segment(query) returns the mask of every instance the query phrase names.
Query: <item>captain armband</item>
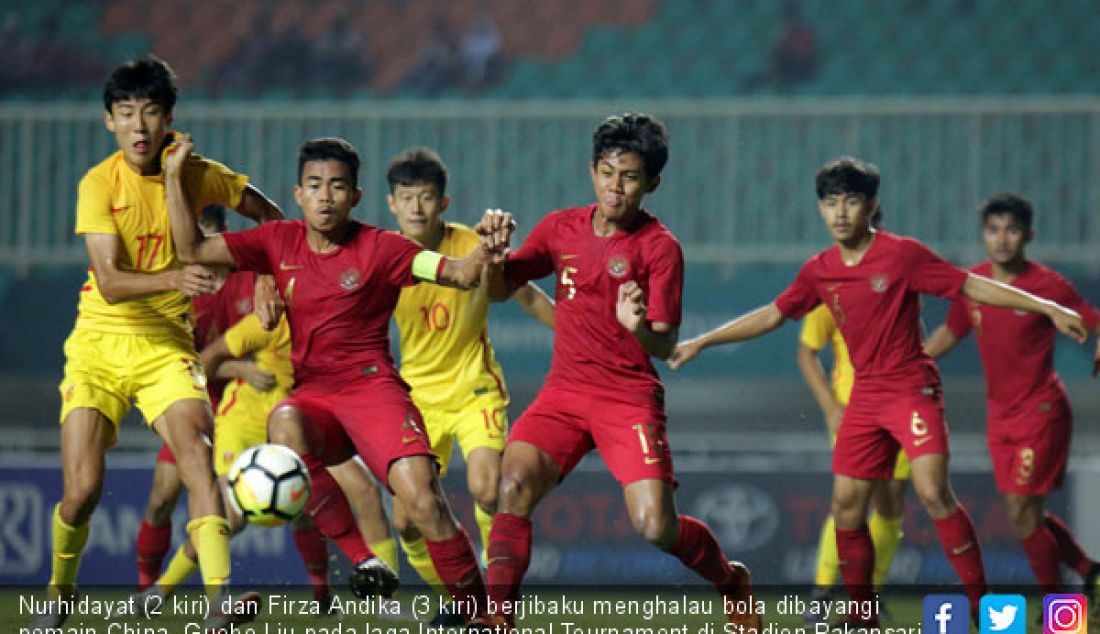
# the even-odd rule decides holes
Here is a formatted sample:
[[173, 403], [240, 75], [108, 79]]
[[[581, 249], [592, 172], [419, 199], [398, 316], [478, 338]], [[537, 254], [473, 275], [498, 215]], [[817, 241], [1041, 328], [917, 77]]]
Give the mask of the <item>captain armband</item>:
[[445, 263], [445, 256], [437, 252], [429, 250], [423, 250], [416, 255], [412, 263], [412, 273], [413, 277], [419, 280], [431, 282], [436, 282], [441, 274]]

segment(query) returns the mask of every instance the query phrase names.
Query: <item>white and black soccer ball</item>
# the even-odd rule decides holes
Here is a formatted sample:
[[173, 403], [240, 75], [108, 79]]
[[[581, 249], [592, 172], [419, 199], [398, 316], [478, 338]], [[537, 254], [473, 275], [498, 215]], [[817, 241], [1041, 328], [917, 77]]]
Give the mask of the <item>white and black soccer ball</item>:
[[297, 454], [287, 447], [273, 444], [262, 444], [245, 450], [234, 460], [228, 472], [227, 479], [232, 501], [237, 509], [248, 522], [264, 526], [279, 526], [292, 520], [303, 511], [309, 499], [311, 484], [307, 468]]

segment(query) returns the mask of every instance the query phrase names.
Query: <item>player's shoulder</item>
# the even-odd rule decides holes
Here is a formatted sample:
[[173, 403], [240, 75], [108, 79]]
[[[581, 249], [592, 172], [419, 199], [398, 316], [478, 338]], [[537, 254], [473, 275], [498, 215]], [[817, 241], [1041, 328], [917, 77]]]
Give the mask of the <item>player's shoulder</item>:
[[465, 245], [471, 242], [475, 243], [480, 241], [480, 237], [474, 229], [462, 223], [456, 222], [447, 222], [444, 226], [444, 233], [443, 240], [446, 242], [453, 242], [459, 245]]
[[1072, 282], [1058, 271], [1040, 262], [1033, 260], [1028, 260], [1028, 268], [1027, 272], [1028, 276], [1035, 280], [1040, 284], [1047, 285], [1058, 285], [1068, 287], [1073, 287]]
[[984, 260], [969, 267], [967, 271], [981, 276], [989, 277], [992, 273], [992, 262], [989, 260]]
[[120, 169], [128, 169], [125, 164], [122, 151], [118, 150], [87, 170], [81, 180], [81, 187], [89, 185], [103, 187], [108, 187], [117, 184], [120, 174]]

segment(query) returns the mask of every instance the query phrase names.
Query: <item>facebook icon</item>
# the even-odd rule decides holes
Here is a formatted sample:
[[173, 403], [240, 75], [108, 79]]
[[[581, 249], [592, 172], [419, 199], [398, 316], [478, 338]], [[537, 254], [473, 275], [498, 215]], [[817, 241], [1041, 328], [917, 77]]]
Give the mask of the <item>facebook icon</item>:
[[929, 595], [924, 598], [923, 605], [923, 634], [969, 634], [969, 623], [970, 619], [968, 598], [964, 595]]

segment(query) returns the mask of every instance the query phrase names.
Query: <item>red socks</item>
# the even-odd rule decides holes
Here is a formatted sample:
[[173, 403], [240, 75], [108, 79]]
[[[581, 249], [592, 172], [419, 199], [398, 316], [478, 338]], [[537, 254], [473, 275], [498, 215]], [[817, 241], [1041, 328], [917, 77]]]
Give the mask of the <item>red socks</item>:
[[469, 619], [484, 612], [486, 605], [486, 591], [483, 578], [469, 536], [460, 525], [457, 534], [452, 538], [442, 541], [425, 540], [432, 563], [441, 579], [454, 599], [462, 609], [474, 609], [473, 613], [466, 615]]
[[850, 598], [855, 601], [870, 601], [874, 599], [872, 578], [875, 558], [873, 543], [868, 528], [864, 526], [858, 529], [846, 530], [838, 527], [835, 531], [838, 553], [839, 568]]
[[292, 532], [295, 544], [301, 556], [311, 583], [315, 600], [325, 599], [329, 594], [330, 589], [328, 579], [328, 551], [324, 537], [314, 525], [306, 528], [294, 528]]
[[518, 599], [520, 585], [530, 563], [532, 536], [532, 526], [529, 519], [521, 516], [498, 512], [494, 517], [487, 552], [488, 565], [487, 570], [489, 598], [497, 605]]
[[172, 528], [170, 523], [162, 527], [155, 527], [150, 525], [143, 519], [138, 533], [137, 544], [137, 564], [139, 576], [138, 589], [143, 590], [150, 586], [158, 578], [163, 560], [170, 548]]
[[312, 489], [306, 511], [322, 534], [334, 542], [353, 564], [357, 564], [373, 555], [361, 536], [345, 494], [323, 464], [313, 454], [308, 453], [301, 456], [309, 471]]
[[1045, 594], [1057, 593], [1061, 585], [1059, 566], [1058, 545], [1056, 539], [1044, 523], [1029, 536], [1021, 540], [1022, 547], [1026, 555], [1030, 566], [1040, 586]]
[[1096, 563], [1090, 559], [1076, 540], [1068, 526], [1057, 516], [1047, 513], [1045, 517], [1045, 525], [1055, 539], [1057, 546], [1058, 559], [1075, 570], [1080, 576], [1085, 577]]
[[972, 613], [977, 611], [981, 598], [987, 591], [980, 546], [971, 519], [963, 506], [959, 505], [955, 513], [943, 519], [934, 521], [942, 547], [949, 560], [965, 587], [970, 600]]
[[687, 567], [715, 585], [720, 587], [729, 582], [731, 573], [727, 557], [714, 535], [707, 525], [690, 516], [679, 515], [679, 533], [676, 545], [666, 551], [676, 557]]

